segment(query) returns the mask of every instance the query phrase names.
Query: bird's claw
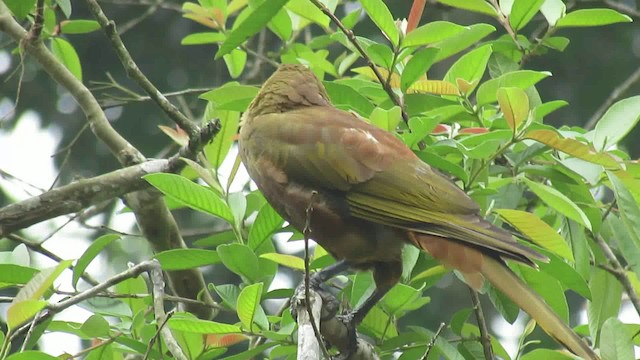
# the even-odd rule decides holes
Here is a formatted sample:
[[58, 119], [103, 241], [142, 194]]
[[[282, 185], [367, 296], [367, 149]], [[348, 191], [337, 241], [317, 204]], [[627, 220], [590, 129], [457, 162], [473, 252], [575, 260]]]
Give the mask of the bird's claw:
[[[297, 309], [299, 305], [299, 300], [305, 298], [304, 294], [306, 289], [304, 279], [296, 288], [292, 297], [291, 300], [290, 312], [294, 320], [297, 321]], [[322, 283], [316, 280], [311, 275], [309, 282], [309, 289], [312, 290], [318, 291], [322, 290]]]
[[337, 316], [338, 320], [342, 322], [347, 329], [348, 343], [347, 349], [342, 351], [338, 356], [335, 357], [331, 360], [347, 360], [351, 358], [351, 356], [355, 354], [357, 350], [357, 338], [356, 325], [357, 311], [350, 311]]

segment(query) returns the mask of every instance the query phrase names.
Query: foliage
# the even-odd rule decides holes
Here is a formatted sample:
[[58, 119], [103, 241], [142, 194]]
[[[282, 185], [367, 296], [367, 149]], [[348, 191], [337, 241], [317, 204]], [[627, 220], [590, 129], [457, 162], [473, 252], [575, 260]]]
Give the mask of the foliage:
[[[587, 303], [587, 324], [576, 327], [606, 359], [633, 359], [639, 325], [618, 321], [624, 291], [640, 293], [640, 164], [617, 145], [640, 121], [640, 97], [630, 97], [614, 103], [592, 130], [576, 127], [555, 128], [545, 123], [545, 116], [568, 104], [561, 100], [543, 100], [535, 87], [540, 81], [553, 81], [549, 72], [527, 68], [528, 60], [551, 51], [563, 52], [570, 40], [562, 35], [563, 28], [598, 26], [631, 21], [627, 16], [610, 9], [584, 9], [568, 11], [561, 0], [532, 1], [526, 0], [502, 1], [499, 9], [496, 1], [439, 0], [444, 5], [486, 15], [488, 20], [500, 24], [501, 30], [486, 22], [465, 26], [446, 21], [427, 22], [411, 30], [379, 0], [361, 1], [361, 7], [339, 20], [349, 30], [360, 22], [373, 22], [380, 32], [368, 38], [346, 34], [308, 0], [270, 1], [204, 0], [183, 3], [184, 17], [208, 27], [210, 31], [190, 34], [181, 41], [185, 45], [218, 44], [215, 60], [222, 58], [232, 78], [240, 78], [253, 51], [247, 41], [267, 27], [284, 45], [269, 61], [306, 64], [322, 79], [335, 106], [361, 115], [377, 126], [396, 133], [423, 161], [449, 175], [481, 205], [483, 214], [497, 224], [509, 225], [532, 241], [527, 244], [552, 259], [537, 271], [517, 265], [512, 266], [564, 319], [569, 319], [567, 292], [578, 293]], [[240, 282], [233, 284], [213, 283], [208, 287], [228, 315], [223, 321], [196, 318], [188, 313], [177, 313], [166, 323], [189, 359], [233, 358], [242, 359], [262, 354], [266, 358], [295, 358], [295, 323], [286, 307], [274, 312], [264, 307], [264, 299], [288, 299], [294, 290], [269, 290], [281, 266], [303, 272], [302, 257], [278, 253], [272, 239], [276, 233], [295, 241], [304, 237], [286, 224], [257, 191], [229, 192], [236, 171], [225, 182], [219, 174], [224, 159], [231, 156], [241, 114], [256, 94], [257, 87], [230, 82], [199, 96], [207, 104], [203, 120], [220, 118], [223, 131], [206, 148], [200, 162], [190, 161], [182, 175], [155, 173], [144, 178], [167, 197], [175, 208], [191, 208], [226, 224], [223, 232], [195, 243], [204, 249], [172, 249], [155, 254], [165, 271], [181, 270], [216, 264], [238, 275]], [[432, 344], [433, 329], [401, 326], [408, 315], [430, 305], [425, 293], [449, 272], [426, 255], [407, 248], [402, 283], [393, 288], [363, 321], [359, 331], [371, 337], [383, 359], [401, 351], [401, 359], [421, 357], [429, 348], [430, 358], [471, 359], [482, 357], [477, 340], [480, 333], [469, 308], [452, 315], [442, 335]], [[24, 347], [31, 350], [45, 331], [70, 333], [94, 343], [86, 358], [119, 359], [130, 353], [158, 358], [166, 346], [146, 346], [158, 336], [146, 285], [138, 278], [129, 280], [111, 293], [125, 296], [106, 307], [92, 306], [92, 316], [82, 324], [52, 320], [36, 324]], [[52, 296], [51, 286], [70, 261], [48, 269], [33, 269], [17, 257], [16, 252], [0, 255], [0, 283], [4, 287], [22, 287], [8, 308], [0, 358], [19, 359], [27, 355], [9, 353], [13, 331], [45, 309]], [[49, 0], [45, 9], [43, 40], [48, 42], [55, 57], [82, 81], [82, 62], [70, 42], [60, 35], [86, 33], [99, 29], [97, 22], [80, 19], [58, 21]], [[494, 353], [505, 359], [571, 358], [549, 343], [548, 348], [534, 346], [538, 337], [531, 324], [521, 336], [517, 355], [508, 354], [498, 341], [491, 341]], [[369, 274], [354, 274], [341, 292], [342, 299], [353, 306], [367, 296], [374, 285]], [[75, 263], [72, 281], [74, 288], [91, 261], [119, 237], [109, 234], [97, 239]], [[490, 300], [504, 319], [513, 323], [518, 313], [508, 301], [489, 288]], [[5, 1], [19, 20], [34, 12], [35, 1]], [[310, 260], [312, 270], [333, 263], [333, 259], [318, 246]], [[442, 79], [428, 77], [431, 67], [450, 59], [451, 63]], [[329, 12], [343, 13], [343, 2], [328, 0], [322, 2]], [[186, 141], [183, 135], [171, 129], [163, 130], [182, 146]], [[532, 22], [545, 28], [540, 36], [529, 36]], [[51, 358], [42, 352], [32, 351], [29, 358]], [[307, 43], [301, 35], [309, 31], [315, 34]], [[636, 287], [628, 289], [622, 279]], [[399, 101], [390, 98], [389, 88]]]

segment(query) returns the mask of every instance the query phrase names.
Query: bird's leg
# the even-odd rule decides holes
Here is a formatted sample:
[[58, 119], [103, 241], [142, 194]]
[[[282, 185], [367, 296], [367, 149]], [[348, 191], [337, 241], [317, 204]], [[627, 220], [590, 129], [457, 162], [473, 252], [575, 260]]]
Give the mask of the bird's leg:
[[[312, 274], [310, 277], [310, 282], [309, 286], [312, 288], [316, 288], [330, 279], [343, 272], [349, 269], [349, 264], [344, 260], [339, 260], [333, 264], [324, 268], [321, 270]], [[304, 282], [300, 285], [304, 285]]]
[[402, 274], [402, 264], [399, 260], [398, 262], [391, 262], [379, 263], [374, 266], [373, 273], [374, 279], [376, 284], [376, 288], [372, 294], [357, 308], [345, 314], [340, 316], [340, 320], [344, 323], [347, 328], [349, 335], [349, 349], [340, 353], [338, 360], [345, 360], [350, 358], [354, 354], [357, 349], [357, 338], [356, 329], [357, 325], [361, 323], [367, 314], [399, 280]]

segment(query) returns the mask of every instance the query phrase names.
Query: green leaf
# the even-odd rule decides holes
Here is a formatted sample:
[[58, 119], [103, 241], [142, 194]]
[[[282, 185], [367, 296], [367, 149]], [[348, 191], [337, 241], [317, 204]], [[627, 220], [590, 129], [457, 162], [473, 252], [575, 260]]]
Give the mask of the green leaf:
[[422, 292], [410, 286], [398, 283], [382, 298], [382, 305], [389, 315], [396, 315], [408, 308], [420, 297], [421, 293]]
[[51, 49], [53, 54], [78, 80], [82, 81], [82, 70], [80, 61], [78, 56], [74, 48], [70, 43], [60, 37], [56, 37], [51, 39]]
[[294, 13], [308, 20], [316, 23], [326, 29], [329, 26], [330, 20], [323, 12], [316, 7], [312, 5], [306, 0], [290, 0], [286, 7]]
[[[60, 360], [60, 358], [52, 356], [40, 351], [31, 350], [27, 351], [23, 351], [18, 353], [13, 354], [6, 358], [6, 360]], [[21, 1], [23, 0], [18, 0]]]
[[201, 249], [172, 249], [157, 253], [154, 256], [160, 263], [163, 269], [167, 271], [184, 270], [219, 263], [220, 259], [216, 251]]
[[39, 271], [38, 269], [22, 266], [14, 264], [0, 264], [0, 288], [8, 286], [21, 284], [25, 284], [31, 280]]
[[199, 96], [199, 98], [207, 100], [213, 103], [214, 109], [217, 111], [222, 110], [241, 111], [239, 112], [245, 111], [250, 103], [257, 94], [260, 89], [257, 87], [244, 85], [240, 85], [234, 81], [207, 92]]
[[216, 60], [235, 49], [250, 37], [260, 31], [280, 10], [287, 2], [289, 0], [268, 0], [270, 1], [265, 1], [257, 7], [237, 26], [233, 29], [224, 42], [223, 42], [215, 56]]
[[[149, 293], [146, 282], [142, 276], [138, 276], [138, 277], [126, 279], [116, 285], [116, 293], [124, 295], [144, 295]], [[132, 316], [144, 311], [147, 307], [145, 303], [145, 299], [140, 298], [126, 297], [121, 300], [130, 310]], [[111, 314], [105, 313], [102, 315], [109, 315]], [[99, 302], [96, 306], [100, 306]]]
[[528, 212], [518, 210], [502, 209], [497, 209], [496, 212], [506, 221], [529, 238], [535, 243], [568, 260], [574, 261], [572, 252], [565, 240], [552, 228], [546, 223], [534, 215]]
[[611, 9], [581, 9], [569, 13], [557, 21], [556, 26], [558, 28], [575, 27], [587, 27], [600, 26], [624, 22], [630, 22], [633, 20], [628, 16]]
[[304, 271], [305, 267], [304, 266], [304, 260], [296, 256], [292, 255], [283, 254], [275, 253], [266, 253], [261, 255], [258, 257], [270, 260], [276, 263], [293, 269], [300, 270]]
[[215, 192], [204, 186], [195, 183], [179, 175], [162, 173], [145, 175], [143, 178], [148, 182], [167, 196], [179, 201], [191, 208], [197, 210], [219, 217], [230, 224], [234, 224], [234, 218], [229, 207]]
[[292, 32], [292, 22], [290, 17], [285, 9], [280, 9], [271, 20], [268, 24], [269, 29], [273, 31], [279, 38], [285, 42], [291, 38]]
[[629, 190], [626, 187], [622, 181], [613, 172], [606, 172], [611, 184], [611, 187], [614, 192], [618, 206], [620, 217], [635, 247], [640, 249], [640, 207]]
[[529, 100], [527, 95], [524, 90], [516, 87], [506, 87], [497, 89], [497, 99], [501, 110], [509, 126], [515, 135], [521, 124], [527, 120], [529, 112]]
[[600, 351], [601, 357], [604, 359], [629, 360], [634, 360], [634, 345], [631, 337], [628, 331], [624, 328], [624, 324], [614, 317], [613, 317], [606, 320], [603, 325], [601, 334]]
[[587, 313], [589, 321], [589, 329], [596, 347], [599, 345], [602, 326], [607, 319], [617, 317], [620, 309], [622, 291], [622, 287], [615, 277], [604, 270], [593, 266], [591, 278], [589, 283], [592, 295], [592, 301], [587, 303]]
[[521, 29], [529, 23], [529, 22], [538, 11], [542, 5], [546, 0], [515, 0], [511, 9], [509, 16], [509, 21], [511, 25], [516, 31]]
[[459, 34], [468, 29], [460, 25], [445, 21], [433, 21], [417, 28], [408, 33], [402, 41], [402, 47], [422, 46], [432, 44], [441, 41]]
[[545, 254], [550, 258], [549, 262], [539, 262], [538, 265], [540, 269], [558, 280], [563, 286], [565, 290], [571, 289], [582, 296], [587, 299], [591, 299], [591, 293], [588, 285], [584, 278], [570, 265], [558, 256], [552, 253]]
[[552, 187], [534, 182], [525, 178], [524, 180], [528, 187], [543, 201], [550, 207], [559, 213], [579, 223], [591, 231], [592, 226], [586, 214], [572, 201], [562, 193]]
[[110, 333], [110, 326], [108, 321], [102, 316], [97, 314], [93, 314], [83, 323], [80, 329], [85, 335], [95, 338], [104, 337], [108, 337]]
[[610, 147], [615, 145], [627, 135], [637, 124], [640, 119], [640, 96], [636, 96], [621, 100], [612, 105], [597, 123], [594, 130], [594, 134], [593, 143], [596, 149], [605, 150]]
[[4, 0], [5, 5], [6, 5], [16, 18], [20, 21], [24, 20], [31, 11], [35, 10], [36, 0]]
[[439, 50], [438, 48], [426, 48], [418, 51], [412, 56], [405, 66], [401, 76], [401, 88], [404, 93], [415, 81], [424, 76], [433, 63]]
[[205, 146], [204, 151], [208, 160], [213, 168], [217, 169], [221, 166], [234, 142], [234, 138], [238, 131], [240, 117], [240, 113], [236, 111], [230, 111], [220, 110], [214, 111], [213, 103], [208, 103], [205, 112], [205, 121], [215, 118], [220, 119], [221, 128], [220, 132], [214, 137], [213, 141]]
[[282, 227], [284, 221], [281, 217], [269, 203], [265, 203], [260, 210], [249, 232], [248, 241], [249, 247], [255, 251], [261, 246], [263, 242], [269, 239], [273, 233]]
[[395, 130], [402, 118], [401, 115], [401, 109], [397, 106], [393, 106], [390, 110], [386, 110], [380, 107], [376, 107], [370, 115], [369, 120], [370, 122], [378, 127], [391, 132], [395, 131]]
[[17, 301], [13, 301], [7, 310], [6, 316], [6, 320], [8, 331], [12, 331], [32, 318], [39, 312], [45, 308], [48, 302], [44, 300], [29, 299]]
[[548, 72], [542, 72], [530, 70], [518, 70], [502, 75], [497, 78], [489, 80], [479, 86], [476, 96], [478, 106], [480, 106], [493, 102], [497, 100], [497, 90], [502, 87], [516, 87], [524, 90], [534, 85], [552, 74]]
[[[482, 24], [473, 24], [460, 33], [452, 37], [443, 40], [432, 45], [440, 49], [435, 61], [437, 62], [447, 58], [476, 44], [482, 39], [497, 30], [492, 25]], [[461, 0], [466, 1], [468, 0]]]
[[371, 45], [367, 47], [366, 51], [368, 55], [375, 64], [384, 68], [389, 69], [391, 68], [393, 59], [393, 53], [391, 49], [387, 46], [382, 44], [376, 44]]
[[544, 272], [538, 271], [527, 266], [519, 266], [520, 271], [526, 283], [530, 286], [539, 294], [543, 297], [545, 301], [557, 314], [563, 320], [568, 323], [569, 321], [569, 312], [567, 303], [562, 286], [560, 285], [559, 281], [552, 276]]
[[247, 246], [240, 244], [234, 243], [232, 244], [225, 244], [217, 247], [217, 251], [221, 261], [231, 271], [246, 278], [250, 282], [255, 282], [261, 275], [259, 269], [258, 259], [254, 252]]
[[181, 40], [181, 45], [196, 45], [216, 43], [220, 43], [224, 41], [225, 37], [224, 33], [214, 32], [202, 32], [190, 34], [185, 37]]
[[438, 2], [452, 7], [466, 10], [483, 14], [488, 15], [493, 17], [497, 17], [496, 11], [487, 1], [483, 0], [438, 0]]
[[246, 210], [247, 204], [245, 195], [241, 192], [237, 192], [228, 194], [227, 201], [230, 207], [234, 217], [234, 222], [236, 225], [236, 229], [239, 234], [242, 230], [242, 225]]
[[233, 49], [231, 52], [223, 56], [223, 57], [231, 78], [236, 79], [241, 75], [246, 63], [247, 55], [245, 51], [238, 49]]
[[97, 239], [90, 245], [76, 262], [73, 271], [72, 286], [76, 288], [77, 283], [88, 266], [102, 250], [115, 240], [121, 238], [120, 235], [114, 234], [105, 234]]
[[365, 11], [376, 25], [391, 42], [395, 48], [398, 44], [399, 40], [399, 34], [393, 17], [389, 10], [382, 0], [361, 0], [360, 2]]
[[339, 84], [335, 82], [323, 82], [329, 96], [333, 105], [344, 110], [353, 110], [364, 117], [368, 117], [375, 107], [367, 98], [353, 88], [347, 85]]
[[576, 358], [575, 356], [555, 350], [540, 348], [536, 348], [529, 352], [528, 352], [521, 357], [520, 360], [575, 360]]
[[474, 86], [462, 91], [466, 94], [470, 94], [484, 75], [489, 59], [492, 53], [492, 49], [491, 45], [484, 45], [460, 57], [449, 69], [444, 77], [444, 80], [455, 84], [459, 78]]
[[549, 114], [558, 109], [568, 105], [568, 102], [561, 100], [555, 100], [548, 102], [544, 103], [537, 106], [532, 109], [532, 115], [536, 120], [541, 122], [545, 116]]
[[71, 0], [55, 0], [54, 3], [58, 5], [61, 11], [62, 11], [66, 18], [68, 18], [71, 16], [72, 10], [71, 4]]
[[14, 304], [26, 300], [37, 300], [41, 298], [61, 273], [72, 264], [72, 260], [63, 260], [56, 266], [44, 269], [37, 274], [23, 287], [13, 299], [12, 304]]
[[548, 47], [561, 52], [564, 51], [569, 44], [571, 40], [565, 37], [550, 37], [546, 39], [545, 39], [542, 44]]
[[216, 292], [221, 299], [224, 304], [231, 309], [235, 310], [237, 303], [237, 299], [240, 293], [239, 287], [235, 285], [229, 284], [218, 285], [216, 286], [212, 284]]
[[253, 329], [254, 317], [259, 306], [263, 287], [263, 283], [257, 283], [248, 286], [243, 289], [238, 297], [236, 310], [239, 318], [245, 328], [252, 332], [254, 331]]
[[193, 318], [179, 317], [175, 316], [168, 320], [168, 325], [170, 329], [187, 332], [202, 334], [233, 334], [242, 332], [240, 327], [233, 325], [211, 321], [203, 320]]
[[97, 21], [91, 20], [68, 20], [60, 22], [60, 29], [61, 33], [68, 34], [80, 34], [92, 32], [100, 29], [100, 25]]
[[540, 10], [548, 22], [551, 27], [554, 27], [559, 19], [565, 16], [566, 7], [562, 0], [546, 0], [541, 7]]
[[525, 137], [542, 143], [554, 149], [559, 150], [565, 153], [580, 159], [612, 169], [619, 169], [620, 166], [616, 160], [608, 154], [594, 151], [591, 147], [577, 140], [561, 138], [555, 131], [544, 129], [542, 130], [536, 130], [527, 132]]

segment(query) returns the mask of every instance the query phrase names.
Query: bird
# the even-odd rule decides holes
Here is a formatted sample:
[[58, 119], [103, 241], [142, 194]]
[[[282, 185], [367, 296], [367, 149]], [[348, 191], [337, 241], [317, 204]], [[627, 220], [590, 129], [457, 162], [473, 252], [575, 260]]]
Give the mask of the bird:
[[[242, 116], [239, 134], [240, 157], [250, 176], [271, 206], [288, 222], [300, 232], [309, 227], [312, 238], [336, 259], [335, 264], [313, 274], [312, 283], [319, 284], [348, 269], [372, 271], [376, 289], [360, 306], [348, 314], [349, 323], [355, 328], [364, 318], [369, 310], [400, 280], [402, 273], [401, 253], [405, 244], [416, 246], [450, 268], [458, 270], [472, 289], [480, 290], [486, 279], [532, 317], [553, 338], [574, 354], [588, 360], [598, 360], [599, 356], [549, 307], [543, 299], [506, 266], [506, 259], [536, 267], [535, 261], [548, 261], [545, 256], [516, 241], [511, 233], [492, 224], [481, 216], [479, 205], [452, 181], [425, 163], [395, 135], [371, 124], [356, 114], [334, 107], [321, 81], [306, 66], [298, 64], [282, 64], [265, 82]], [[314, 211], [308, 215], [307, 210], [311, 205]]]

